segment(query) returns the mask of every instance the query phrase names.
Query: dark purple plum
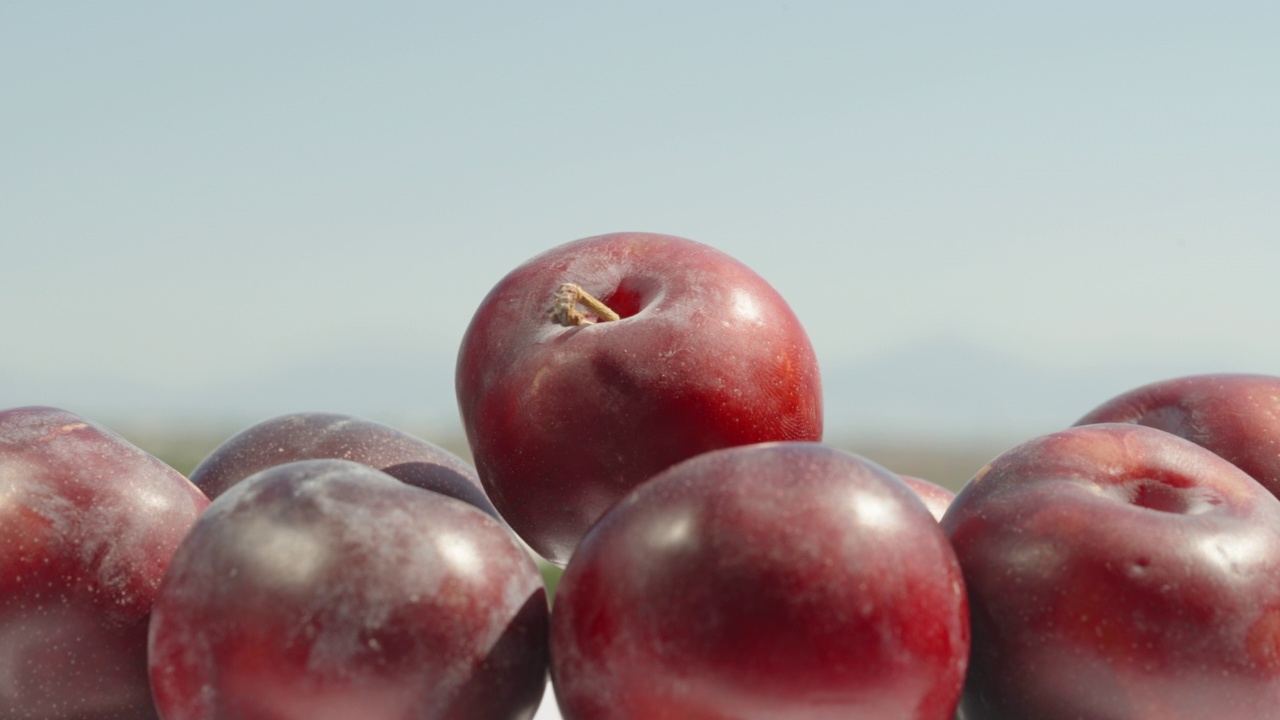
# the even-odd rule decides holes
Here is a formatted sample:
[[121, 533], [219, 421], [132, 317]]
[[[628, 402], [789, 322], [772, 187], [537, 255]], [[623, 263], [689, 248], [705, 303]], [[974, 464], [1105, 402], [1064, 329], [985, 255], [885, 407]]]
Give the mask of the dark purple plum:
[[190, 474], [190, 479], [210, 497], [215, 499], [230, 487], [256, 472], [287, 462], [308, 459], [345, 459], [378, 469], [410, 485], [442, 493], [469, 503], [496, 517], [497, 512], [485, 493], [474, 469], [458, 456], [433, 443], [390, 426], [355, 416], [334, 413], [305, 412], [282, 415], [260, 422], [238, 433], [213, 450]]
[[157, 706], [166, 720], [212, 720], [216, 718], [326, 719], [527, 720], [536, 710], [546, 685], [548, 604], [541, 576], [533, 560], [506, 526], [468, 503], [414, 488], [362, 463], [319, 458], [278, 465], [250, 476], [216, 498], [175, 553], [154, 606], [149, 645], [151, 680]]

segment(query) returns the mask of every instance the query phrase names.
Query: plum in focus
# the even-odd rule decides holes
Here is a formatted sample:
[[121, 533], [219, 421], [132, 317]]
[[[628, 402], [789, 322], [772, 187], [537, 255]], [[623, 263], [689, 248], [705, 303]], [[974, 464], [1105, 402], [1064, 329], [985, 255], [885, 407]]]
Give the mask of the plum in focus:
[[505, 526], [470, 504], [407, 485], [366, 465], [334, 458], [284, 463], [248, 477], [215, 500], [177, 550], [157, 597], [150, 629], [150, 672], [156, 703], [165, 720], [212, 720], [216, 718], [329, 719], [528, 720], [535, 712], [546, 685], [548, 607], [542, 580], [534, 561]]
[[565, 720], [654, 720], [658, 718], [812, 719], [857, 718], [951, 720], [960, 695], [969, 649], [967, 606], [960, 569], [946, 536], [926, 507], [896, 475], [856, 456], [816, 443], [774, 443], [713, 451], [678, 464], [638, 487], [601, 518], [583, 540], [561, 579], [552, 614], [552, 678]]
[[1280, 693], [1280, 502], [1241, 470], [1215, 454], [1170, 433], [1134, 424], [1093, 424], [1033, 439], [1000, 455], [963, 488], [941, 520], [963, 568], [971, 606], [973, 650], [962, 706], [968, 720], [1075, 720], [1079, 718], [1124, 718], [1128, 720], [1255, 720], [1276, 715]]
[[505, 276], [482, 301], [466, 331], [457, 357], [456, 384], [460, 413], [480, 479], [501, 516], [543, 557], [564, 566], [583, 534], [600, 515], [635, 486], [677, 462], [711, 450], [766, 441], [821, 440], [823, 423], [819, 368], [805, 329], [778, 292], [756, 273], [728, 255], [696, 241], [649, 233], [616, 233], [569, 242], [534, 257]]

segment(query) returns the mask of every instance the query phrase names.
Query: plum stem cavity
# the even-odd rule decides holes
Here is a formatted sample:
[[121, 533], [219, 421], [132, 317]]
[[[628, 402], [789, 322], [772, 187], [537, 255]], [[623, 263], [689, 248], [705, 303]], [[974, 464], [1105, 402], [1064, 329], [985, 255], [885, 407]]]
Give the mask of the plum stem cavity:
[[[562, 283], [555, 293], [551, 313], [552, 320], [561, 326], [571, 327], [618, 320], [620, 316], [605, 304], [587, 292], [577, 283]], [[586, 307], [595, 318], [580, 310], [579, 305]]]

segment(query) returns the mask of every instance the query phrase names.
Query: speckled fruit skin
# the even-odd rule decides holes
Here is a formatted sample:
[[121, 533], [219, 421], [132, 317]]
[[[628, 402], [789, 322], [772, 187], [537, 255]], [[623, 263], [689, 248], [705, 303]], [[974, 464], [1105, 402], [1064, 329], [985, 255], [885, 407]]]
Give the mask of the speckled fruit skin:
[[960, 491], [942, 521], [963, 567], [971, 605], [973, 649], [962, 708], [968, 720], [1065, 720], [1111, 718], [1130, 720], [1255, 720], [1275, 716], [1280, 705], [1280, 502], [1235, 466], [1196, 445], [1163, 431], [1131, 424], [1097, 424], [1035, 438], [1002, 454]]
[[177, 549], [155, 602], [149, 637], [150, 676], [156, 704], [165, 720], [261, 719], [282, 720], [528, 720], [534, 713], [546, 686], [548, 609], [544, 586], [534, 562], [503, 524], [467, 503], [409, 486], [365, 465], [335, 458], [280, 464], [249, 477], [216, 499]]
[[[456, 385], [461, 417], [481, 481], [499, 512], [530, 545], [548, 560], [563, 565], [588, 527], [632, 487], [677, 462], [709, 450], [766, 441], [822, 439], [821, 379], [813, 349], [799, 321], [780, 295], [759, 275], [726, 254], [688, 239], [647, 233], [621, 233], [576, 240], [538, 255], [504, 277], [483, 300], [464, 335], [457, 362]], [[565, 282], [577, 283], [618, 313], [622, 320], [575, 327], [556, 325], [550, 315], [555, 290]]]
[[1266, 375], [1225, 373], [1188, 376], [1156, 382], [1122, 394], [1104, 403], [1081, 418], [1076, 425], [1112, 422], [1129, 422], [1161, 429], [1189, 440], [1218, 454], [1242, 469], [1263, 485], [1274, 495], [1280, 496], [1280, 377]]
[[148, 620], [157, 588], [177, 544], [210, 501], [177, 472], [109, 430], [74, 413], [50, 407], [22, 407], [0, 412], [0, 717], [39, 720], [137, 720], [156, 717], [148, 688], [146, 650]]
[[944, 533], [923, 504], [897, 476], [854, 455], [816, 443], [773, 443], [714, 451], [676, 465], [633, 491], [589, 531], [562, 577], [552, 614], [552, 678], [565, 720], [798, 720], [866, 718], [905, 720], [951, 720], [960, 694], [969, 650], [967, 608], [960, 569]]
[[390, 426], [353, 415], [318, 412], [299, 412], [273, 417], [246, 428], [215, 448], [190, 474], [190, 480], [212, 498], [216, 498], [232, 486], [252, 474], [276, 465], [303, 459], [345, 459], [373, 467], [414, 486], [438, 492], [465, 501], [496, 517], [498, 513], [485, 494], [475, 470], [458, 456], [430, 442]]

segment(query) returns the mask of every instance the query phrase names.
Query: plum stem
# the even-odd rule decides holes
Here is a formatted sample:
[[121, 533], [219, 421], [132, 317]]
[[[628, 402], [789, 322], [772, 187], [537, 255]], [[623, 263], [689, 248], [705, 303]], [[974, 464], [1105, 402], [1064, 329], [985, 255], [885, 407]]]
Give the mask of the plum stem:
[[598, 322], [579, 310], [579, 304], [584, 306], [597, 316], [599, 322], [614, 321], [621, 319], [619, 315], [576, 283], [563, 283], [556, 291], [551, 312], [552, 320], [561, 325], [569, 327], [591, 324]]

